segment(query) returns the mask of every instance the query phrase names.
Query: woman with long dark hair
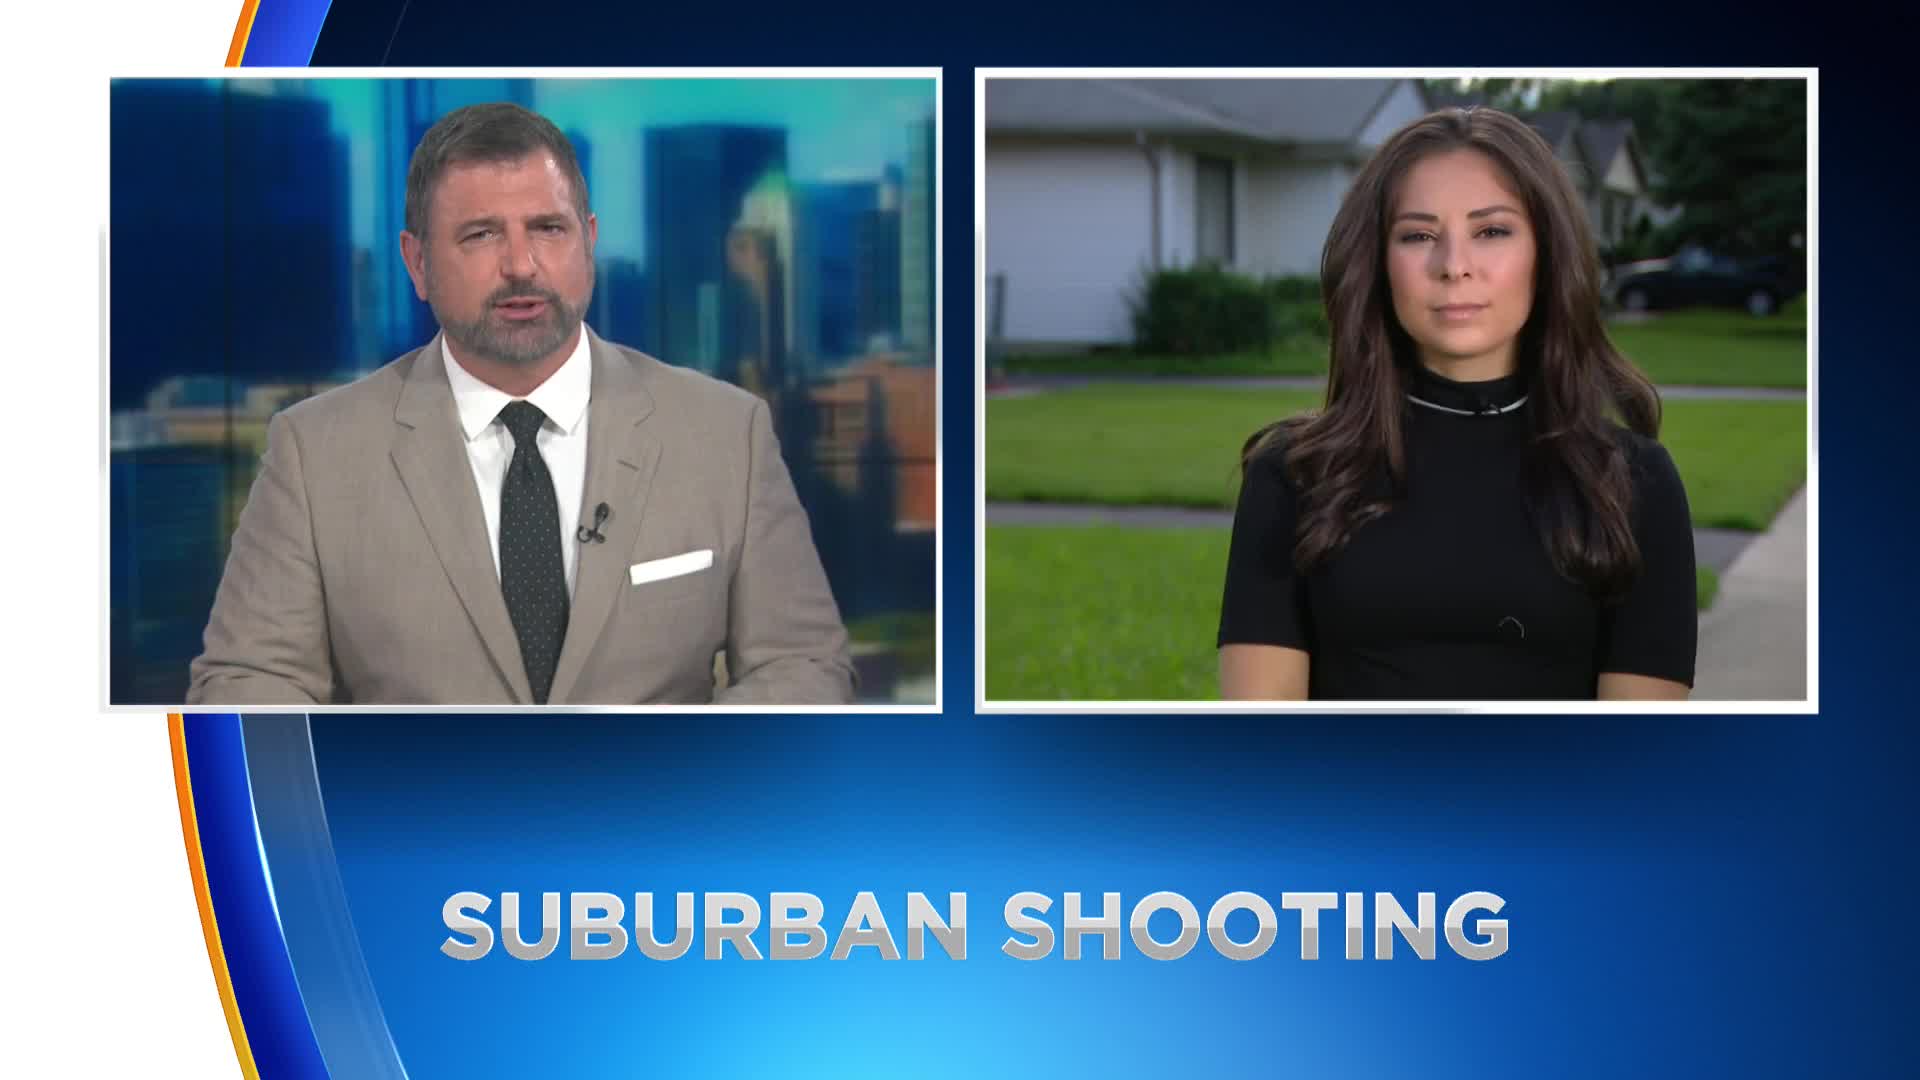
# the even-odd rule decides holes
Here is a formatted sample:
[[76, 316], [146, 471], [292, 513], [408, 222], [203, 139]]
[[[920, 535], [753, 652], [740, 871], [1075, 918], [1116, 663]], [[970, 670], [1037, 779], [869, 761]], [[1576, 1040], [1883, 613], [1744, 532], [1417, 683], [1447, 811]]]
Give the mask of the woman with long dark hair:
[[1322, 292], [1331, 328], [1330, 371], [1322, 410], [1267, 426], [1246, 441], [1218, 641], [1222, 696], [1233, 699], [1683, 699], [1692, 684], [1696, 642], [1695, 562], [1687, 498], [1672, 460], [1657, 440], [1661, 403], [1651, 383], [1611, 345], [1602, 326], [1600, 266], [1583, 201], [1549, 145], [1523, 122], [1493, 109], [1439, 111], [1395, 133], [1361, 170], [1331, 226], [1321, 261]]

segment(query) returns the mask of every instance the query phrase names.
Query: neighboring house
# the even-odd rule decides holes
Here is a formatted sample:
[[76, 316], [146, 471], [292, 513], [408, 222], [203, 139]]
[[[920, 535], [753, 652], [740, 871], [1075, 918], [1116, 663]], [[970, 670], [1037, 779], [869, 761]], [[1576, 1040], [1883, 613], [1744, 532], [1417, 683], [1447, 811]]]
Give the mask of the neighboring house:
[[1388, 135], [1430, 110], [1417, 79], [987, 79], [985, 91], [985, 257], [990, 296], [1001, 297], [988, 330], [1010, 347], [1080, 347], [1131, 341], [1129, 299], [1150, 270], [1211, 263], [1254, 275], [1316, 274], [1327, 229], [1357, 170]]
[[1549, 142], [1568, 169], [1585, 200], [1597, 243], [1604, 250], [1618, 244], [1636, 219], [1644, 215], [1657, 224], [1666, 217], [1652, 202], [1649, 171], [1628, 119], [1588, 120], [1568, 110], [1531, 114], [1524, 119]]
[[[1520, 115], [1553, 147], [1585, 199], [1596, 241], [1603, 250], [1616, 246], [1639, 218], [1646, 217], [1655, 228], [1678, 218], [1680, 209], [1660, 206], [1652, 198], [1659, 179], [1642, 150], [1629, 119], [1584, 119], [1570, 109]], [[1485, 95], [1479, 92], [1428, 91], [1434, 108], [1487, 105]]]

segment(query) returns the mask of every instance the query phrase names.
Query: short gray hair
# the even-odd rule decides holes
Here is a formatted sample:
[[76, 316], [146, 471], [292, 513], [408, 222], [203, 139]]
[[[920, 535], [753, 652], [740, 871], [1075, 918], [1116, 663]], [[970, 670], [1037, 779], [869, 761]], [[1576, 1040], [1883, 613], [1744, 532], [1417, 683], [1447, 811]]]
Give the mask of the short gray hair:
[[511, 103], [486, 103], [462, 107], [443, 116], [425, 133], [412, 155], [407, 178], [404, 213], [406, 230], [422, 240], [426, 238], [431, 198], [446, 170], [456, 164], [513, 162], [543, 150], [550, 153], [572, 187], [574, 209], [583, 226], [590, 213], [587, 186], [573, 146], [564, 133], [543, 116]]

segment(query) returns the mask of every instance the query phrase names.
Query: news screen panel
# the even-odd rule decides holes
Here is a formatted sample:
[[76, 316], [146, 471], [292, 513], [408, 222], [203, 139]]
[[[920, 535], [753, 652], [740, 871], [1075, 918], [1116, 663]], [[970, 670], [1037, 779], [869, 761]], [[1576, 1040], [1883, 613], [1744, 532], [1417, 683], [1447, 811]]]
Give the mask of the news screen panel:
[[[826, 67], [803, 46], [854, 30], [836, 14], [776, 34], [742, 11], [734, 64], [709, 12], [598, 11], [566, 40], [473, 38], [484, 12], [256, 3], [243, 8], [223, 67], [107, 72], [101, 289], [102, 733], [147, 731], [120, 789], [169, 850], [155, 872], [172, 960], [145, 963], [146, 986], [179, 986], [174, 1073], [258, 1077], [1892, 1075], [1888, 967], [1860, 936], [1879, 919], [1912, 740], [1858, 691], [1889, 679], [1848, 644], [1886, 615], [1852, 609], [1881, 542], [1819, 524], [1819, 67], [1528, 68], [1185, 64], [1222, 32], [1168, 19], [1165, 64], [1128, 68], [1042, 12], [1018, 54], [990, 49], [961, 13], [928, 13], [927, 43]], [[1854, 361], [1830, 390], [1868, 416], [1889, 375], [1829, 319]], [[1828, 448], [1865, 457], [1877, 427], [1851, 424]]]

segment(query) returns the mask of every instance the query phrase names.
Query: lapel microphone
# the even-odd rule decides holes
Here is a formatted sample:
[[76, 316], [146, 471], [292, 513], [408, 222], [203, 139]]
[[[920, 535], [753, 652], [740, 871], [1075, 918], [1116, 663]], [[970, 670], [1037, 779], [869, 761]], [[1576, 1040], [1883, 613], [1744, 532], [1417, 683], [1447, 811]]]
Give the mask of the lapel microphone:
[[599, 531], [601, 525], [610, 517], [610, 507], [606, 502], [601, 502], [594, 508], [594, 517], [592, 526], [582, 525], [578, 528], [576, 535], [577, 541], [583, 544], [588, 543], [603, 543], [607, 537]]

